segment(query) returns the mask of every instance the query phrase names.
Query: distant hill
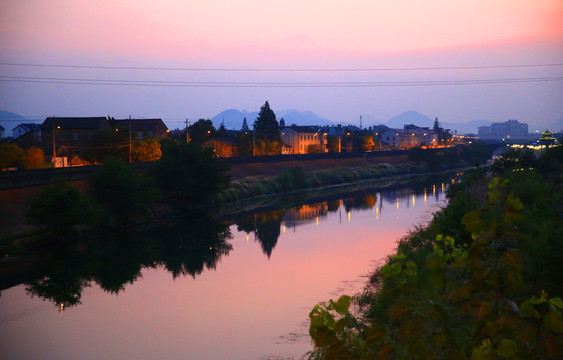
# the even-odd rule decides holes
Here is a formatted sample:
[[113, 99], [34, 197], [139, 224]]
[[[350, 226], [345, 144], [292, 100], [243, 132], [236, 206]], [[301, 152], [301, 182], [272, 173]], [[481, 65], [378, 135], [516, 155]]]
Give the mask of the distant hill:
[[[218, 114], [211, 118], [214, 125], [217, 129], [224, 120], [226, 129], [240, 130], [242, 126], [243, 120], [246, 117], [248, 126], [251, 128], [258, 115], [258, 111], [250, 112], [246, 110], [228, 109]], [[292, 124], [301, 125], [334, 125], [331, 121], [327, 120], [312, 112], [308, 111], [301, 111], [293, 109], [285, 109], [287, 110], [274, 111], [278, 122], [283, 118], [287, 126]]]
[[219, 128], [222, 122], [224, 122], [226, 128], [232, 130], [240, 130], [242, 126], [243, 120], [245, 117], [250, 128], [258, 115], [258, 112], [249, 112], [246, 110], [228, 109], [216, 115], [210, 119], [214, 123], [215, 128]]
[[0, 124], [5, 130], [5, 136], [8, 137], [12, 136], [12, 129], [22, 123], [36, 123], [41, 124], [44, 120], [33, 120], [25, 118], [18, 114], [12, 112], [0, 110]]
[[[386, 125], [391, 128], [403, 128], [404, 125], [413, 124], [422, 127], [428, 127], [432, 128], [434, 124], [434, 119], [415, 111], [407, 111], [388, 120], [385, 124]], [[477, 134], [479, 126], [490, 126], [493, 122], [485, 120], [478, 120], [461, 123], [457, 123], [442, 121], [438, 118], [441, 128], [450, 129], [452, 133], [456, 131], [460, 134], [472, 133]]]
[[408, 111], [403, 113], [392, 118], [385, 122], [385, 125], [391, 128], [397, 128], [402, 129], [406, 125], [412, 124], [416, 125], [420, 127], [433, 127], [434, 120], [425, 115], [415, 111]]

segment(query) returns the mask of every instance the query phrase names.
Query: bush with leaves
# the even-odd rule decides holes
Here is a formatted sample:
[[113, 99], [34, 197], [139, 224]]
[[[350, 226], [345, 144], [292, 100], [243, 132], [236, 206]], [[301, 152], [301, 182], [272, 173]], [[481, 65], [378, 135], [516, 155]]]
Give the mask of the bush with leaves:
[[99, 213], [95, 203], [91, 198], [69, 183], [59, 182], [48, 186], [28, 203], [29, 207], [26, 217], [32, 224], [44, 227], [52, 234], [58, 236], [66, 236], [74, 233], [78, 226], [85, 225], [92, 225], [98, 222]]
[[142, 174], [134, 174], [131, 167], [118, 160], [108, 160], [92, 175], [87, 180], [90, 194], [101, 206], [105, 211], [106, 219], [105, 224], [126, 228], [131, 224], [150, 213], [150, 207], [158, 198], [160, 193], [153, 184], [151, 179]]
[[458, 246], [452, 237], [439, 235], [422, 264], [417, 264], [403, 254], [394, 255], [380, 270], [380, 282], [372, 294], [371, 310], [367, 322], [358, 321], [348, 308], [350, 301], [346, 296], [326, 306], [318, 305], [311, 311], [310, 334], [317, 348], [309, 358], [338, 359], [556, 359], [563, 357], [563, 301], [558, 297], [549, 298], [544, 291], [539, 296], [531, 295], [522, 275], [523, 256], [517, 249], [518, 244], [526, 240], [515, 225], [521, 221], [523, 206], [520, 200], [509, 194], [507, 181], [496, 178], [489, 185], [488, 199], [481, 209], [468, 212], [462, 220], [473, 241], [465, 246]]
[[168, 197], [172, 198], [177, 197], [189, 201], [201, 201], [209, 198], [217, 193], [228, 185], [229, 179], [227, 172], [229, 164], [216, 157], [211, 148], [202, 148], [194, 143], [184, 144], [177, 144], [171, 143], [164, 148], [162, 157], [154, 165], [152, 169], [152, 175], [156, 179], [157, 184]]
[[27, 169], [31, 169], [43, 167], [45, 166], [45, 154], [43, 149], [35, 147], [30, 147], [24, 151], [22, 158], [22, 162], [23, 166]]
[[17, 167], [21, 166], [24, 153], [22, 149], [18, 146], [14, 144], [8, 143], [0, 143], [0, 169], [13, 167]]

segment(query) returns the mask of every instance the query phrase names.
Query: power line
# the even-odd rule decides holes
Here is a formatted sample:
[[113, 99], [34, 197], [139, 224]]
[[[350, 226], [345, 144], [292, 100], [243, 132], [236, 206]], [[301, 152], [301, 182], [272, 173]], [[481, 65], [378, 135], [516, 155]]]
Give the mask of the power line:
[[0, 76], [0, 82], [33, 83], [77, 85], [131, 86], [160, 87], [191, 87], [196, 88], [200, 87], [213, 88], [342, 88], [365, 87], [393, 87], [416, 86], [459, 85], [492, 84], [521, 83], [563, 81], [563, 76], [523, 78], [470, 79], [466, 80], [438, 80], [416, 81], [342, 82], [224, 82], [202, 81], [177, 81], [143, 80], [100, 79], [82, 78], [61, 78], [10, 76]]
[[5, 62], [0, 62], [0, 66], [36, 67], [47, 68], [64, 68], [87, 69], [118, 70], [138, 70], [161, 71], [180, 71], [223, 72], [357, 72], [380, 71], [419, 71], [442, 70], [461, 70], [484, 69], [524, 68], [543, 67], [554, 67], [563, 66], [563, 63], [525, 64], [484, 65], [466, 66], [419, 67], [400, 67], [378, 68], [205, 68], [161, 67], [145, 67], [123, 66], [82, 65], [64, 64], [19, 63]]

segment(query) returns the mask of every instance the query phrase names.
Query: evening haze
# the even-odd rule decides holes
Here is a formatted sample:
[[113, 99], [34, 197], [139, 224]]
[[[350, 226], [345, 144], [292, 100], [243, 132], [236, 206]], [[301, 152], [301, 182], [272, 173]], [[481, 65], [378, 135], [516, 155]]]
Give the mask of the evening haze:
[[[210, 118], [227, 109], [255, 111], [268, 100], [273, 110], [295, 109], [312, 112], [333, 122], [356, 123], [361, 114], [366, 120], [364, 126], [383, 122], [405, 111], [413, 110], [448, 123], [458, 123], [479, 120], [498, 122], [514, 119], [530, 124], [530, 131], [547, 127], [557, 131], [563, 129], [563, 2], [559, 0], [517, 0], [425, 1], [405, 0], [295, 1], [155, 0], [85, 1], [0, 0], [0, 108], [33, 119], [57, 116], [161, 117], [171, 128], [183, 127], [185, 119]], [[226, 124], [228, 128], [240, 128], [240, 123], [234, 121]]]

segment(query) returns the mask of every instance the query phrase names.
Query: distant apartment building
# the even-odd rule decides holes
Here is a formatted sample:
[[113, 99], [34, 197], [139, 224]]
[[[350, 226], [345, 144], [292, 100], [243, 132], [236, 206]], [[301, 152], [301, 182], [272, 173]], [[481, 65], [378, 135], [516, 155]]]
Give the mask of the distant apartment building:
[[502, 123], [494, 123], [490, 126], [482, 126], [478, 128], [478, 134], [480, 138], [485, 140], [520, 139], [524, 139], [528, 138], [528, 124], [522, 123], [512, 119]]
[[322, 131], [318, 127], [312, 126], [290, 126], [282, 129], [280, 134], [283, 142], [291, 148], [290, 153], [293, 154], [305, 154], [313, 152], [327, 152], [327, 133]]
[[409, 128], [401, 129], [389, 129], [381, 134], [381, 141], [385, 146], [398, 149], [407, 149], [419, 146], [438, 146], [438, 134], [434, 131], [427, 128], [413, 127], [405, 126]]

